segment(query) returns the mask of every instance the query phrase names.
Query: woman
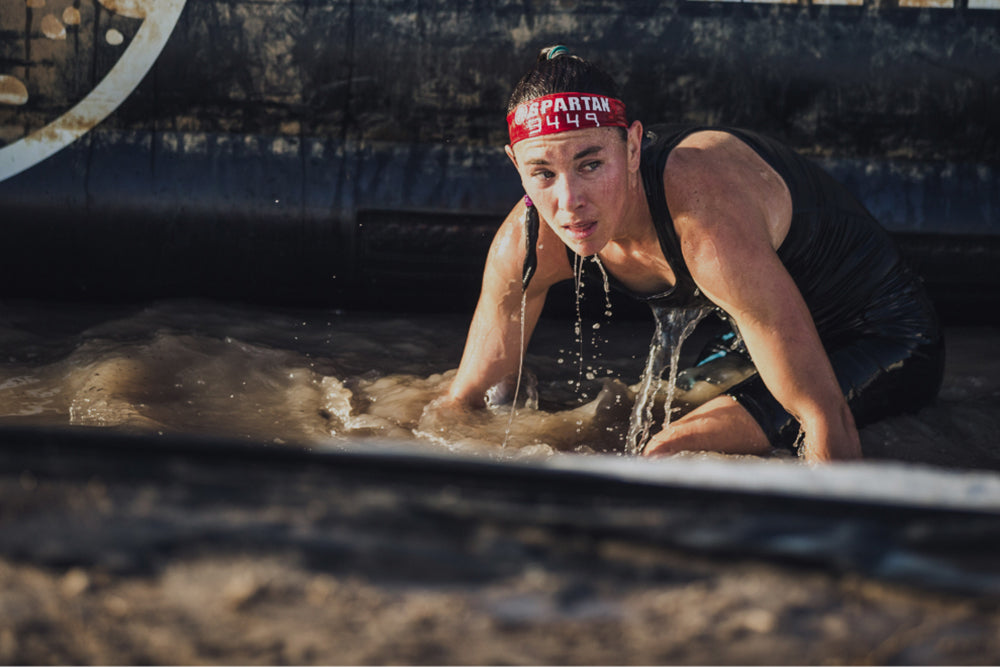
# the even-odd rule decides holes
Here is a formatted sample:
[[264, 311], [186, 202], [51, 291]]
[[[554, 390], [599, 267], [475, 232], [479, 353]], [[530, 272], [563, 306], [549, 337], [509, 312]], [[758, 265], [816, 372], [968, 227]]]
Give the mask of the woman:
[[[643, 451], [651, 456], [694, 450], [763, 455], [775, 447], [795, 448], [810, 462], [860, 458], [858, 425], [924, 405], [936, 395], [943, 371], [943, 343], [935, 315], [918, 279], [905, 267], [884, 231], [853, 197], [822, 171], [781, 144], [753, 133], [729, 128], [662, 126], [645, 131], [639, 120], [629, 122], [613, 81], [603, 71], [560, 47], [547, 48], [514, 90], [507, 112], [511, 141], [505, 149], [520, 176], [528, 198], [515, 206], [495, 236], [485, 267], [482, 290], [459, 369], [447, 395], [453, 403], [481, 407], [485, 391], [516, 371], [551, 284], [574, 277], [570, 256], [597, 257], [616, 287], [650, 303], [655, 310], [706, 305], [722, 309], [737, 330], [757, 373], [651, 436]], [[525, 336], [521, 335], [522, 282], [526, 283]], [[525, 236], [538, 233], [527, 257]]]

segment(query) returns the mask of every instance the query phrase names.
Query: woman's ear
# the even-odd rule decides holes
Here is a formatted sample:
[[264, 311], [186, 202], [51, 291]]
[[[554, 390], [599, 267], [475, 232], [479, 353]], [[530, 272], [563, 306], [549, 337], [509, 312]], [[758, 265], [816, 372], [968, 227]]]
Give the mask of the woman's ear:
[[518, 168], [518, 164], [513, 148], [509, 143], [505, 147], [505, 151], [507, 155], [512, 162], [516, 170]]
[[642, 140], [643, 136], [643, 127], [640, 121], [636, 120], [629, 127], [627, 133], [627, 141], [628, 161], [630, 169], [634, 170], [638, 170], [640, 162]]
[[524, 187], [524, 179], [520, 172], [518, 162], [514, 151], [512, 146], [508, 144], [505, 147], [505, 151], [508, 157], [511, 161], [517, 171], [522, 183], [522, 187]]

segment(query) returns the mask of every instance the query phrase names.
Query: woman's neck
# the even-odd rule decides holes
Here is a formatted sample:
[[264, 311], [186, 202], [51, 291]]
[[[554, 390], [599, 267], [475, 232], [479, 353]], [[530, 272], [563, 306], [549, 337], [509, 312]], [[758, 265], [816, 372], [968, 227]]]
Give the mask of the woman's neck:
[[649, 294], [663, 292], [675, 283], [675, 276], [662, 251], [659, 239], [642, 185], [638, 182], [638, 187], [633, 188], [620, 235], [609, 242], [598, 254], [602, 262], [615, 278], [633, 291]]

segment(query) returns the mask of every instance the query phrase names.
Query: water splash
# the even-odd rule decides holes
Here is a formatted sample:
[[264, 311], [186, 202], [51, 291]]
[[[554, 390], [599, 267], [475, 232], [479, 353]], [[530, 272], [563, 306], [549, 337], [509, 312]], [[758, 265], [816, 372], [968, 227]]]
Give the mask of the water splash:
[[630, 419], [626, 442], [626, 453], [630, 455], [642, 454], [652, 426], [654, 400], [659, 390], [663, 372], [669, 366], [665, 412], [664, 429], [669, 427], [672, 412], [671, 408], [675, 391], [679, 357], [682, 343], [692, 333], [699, 322], [712, 311], [712, 307], [706, 306], [691, 308], [664, 308], [652, 306], [656, 322], [656, 328], [650, 345], [650, 349]]

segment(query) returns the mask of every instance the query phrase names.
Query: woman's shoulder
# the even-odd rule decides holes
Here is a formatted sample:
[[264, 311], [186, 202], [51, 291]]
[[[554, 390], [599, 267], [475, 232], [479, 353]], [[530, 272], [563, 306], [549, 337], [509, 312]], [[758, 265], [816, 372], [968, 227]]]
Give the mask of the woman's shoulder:
[[689, 135], [675, 147], [664, 166], [663, 175], [665, 198], [674, 214], [675, 227], [681, 235], [681, 227], [688, 231], [713, 231], [722, 228], [734, 229], [746, 225], [766, 230], [773, 248], [778, 247], [787, 233], [793, 209], [791, 193], [786, 181], [756, 150], [737, 135], [718, 129], [708, 129]]
[[644, 142], [647, 147], [658, 147], [671, 148], [681, 143], [687, 142], [693, 137], [700, 137], [704, 135], [725, 135], [738, 136], [741, 130], [725, 126], [690, 123], [677, 122], [673, 123], [660, 123], [644, 126]]
[[[729, 128], [687, 123], [653, 124], [645, 128], [642, 160], [647, 177], [654, 177], [658, 180], [662, 177], [669, 162], [672, 168], [681, 163], [711, 159], [712, 150], [733, 141], [741, 141]], [[687, 149], [678, 152], [678, 148]]]

